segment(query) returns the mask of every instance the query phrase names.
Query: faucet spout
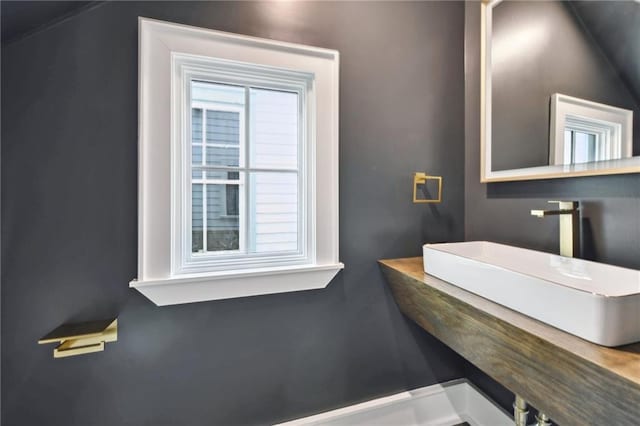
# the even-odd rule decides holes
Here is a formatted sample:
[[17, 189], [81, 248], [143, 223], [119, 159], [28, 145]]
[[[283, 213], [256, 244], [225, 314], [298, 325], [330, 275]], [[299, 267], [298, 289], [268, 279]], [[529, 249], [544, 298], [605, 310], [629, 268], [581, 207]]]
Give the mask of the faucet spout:
[[531, 215], [537, 217], [542, 218], [546, 216], [557, 215], [569, 214], [573, 214], [576, 210], [568, 209], [562, 209], [560, 210], [531, 210]]
[[559, 209], [555, 210], [531, 210], [531, 215], [537, 217], [542, 218], [553, 215], [558, 215], [560, 223], [560, 256], [574, 257], [579, 255], [580, 238], [579, 217], [579, 203], [574, 201], [549, 201], [549, 203], [558, 203]]

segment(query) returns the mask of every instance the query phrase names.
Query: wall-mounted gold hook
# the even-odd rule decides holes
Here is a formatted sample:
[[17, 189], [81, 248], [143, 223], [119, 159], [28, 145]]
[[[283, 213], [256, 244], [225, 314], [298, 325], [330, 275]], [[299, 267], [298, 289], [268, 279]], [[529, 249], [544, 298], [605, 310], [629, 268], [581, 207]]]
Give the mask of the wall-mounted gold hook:
[[[425, 173], [421, 172], [415, 172], [413, 179], [413, 203], [441, 203], [442, 199], [442, 176], [430, 176]], [[428, 199], [417, 199], [417, 191], [418, 185], [425, 185], [428, 180], [436, 180], [438, 187], [438, 193], [436, 198]]]
[[59, 342], [59, 345], [53, 350], [54, 358], [58, 358], [103, 351], [106, 342], [113, 342], [117, 341], [117, 319], [110, 319], [106, 320], [72, 324], [63, 324], [41, 338], [38, 342], [40, 344]]

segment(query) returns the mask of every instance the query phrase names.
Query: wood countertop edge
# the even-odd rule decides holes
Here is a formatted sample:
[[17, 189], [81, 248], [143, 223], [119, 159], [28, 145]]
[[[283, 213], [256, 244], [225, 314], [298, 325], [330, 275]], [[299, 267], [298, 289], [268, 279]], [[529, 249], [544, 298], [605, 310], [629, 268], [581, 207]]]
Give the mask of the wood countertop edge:
[[604, 425], [637, 426], [640, 418], [640, 343], [612, 349], [596, 345], [488, 300], [423, 272], [422, 258], [382, 259], [379, 263], [396, 302], [402, 313], [507, 388], [546, 413], [559, 424], [566, 426]]
[[377, 261], [382, 265], [423, 283], [474, 308], [479, 310], [499, 321], [505, 322], [549, 343], [558, 349], [564, 351], [628, 382], [633, 386], [640, 388], [640, 342], [615, 348], [604, 347], [590, 342], [505, 307], [454, 285], [423, 272], [423, 265], [421, 256], [412, 258], [384, 259]]

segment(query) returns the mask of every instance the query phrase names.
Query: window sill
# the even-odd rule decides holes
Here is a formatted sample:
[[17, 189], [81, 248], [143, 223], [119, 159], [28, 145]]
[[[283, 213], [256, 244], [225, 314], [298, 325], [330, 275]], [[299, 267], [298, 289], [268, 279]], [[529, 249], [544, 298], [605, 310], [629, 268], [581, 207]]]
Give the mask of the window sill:
[[325, 265], [307, 265], [276, 268], [255, 269], [242, 271], [224, 272], [202, 275], [191, 275], [165, 279], [140, 281], [134, 280], [130, 282], [130, 287], [136, 289], [158, 306], [162, 306], [241, 297], [325, 288], [336, 274], [345, 266], [341, 263]]

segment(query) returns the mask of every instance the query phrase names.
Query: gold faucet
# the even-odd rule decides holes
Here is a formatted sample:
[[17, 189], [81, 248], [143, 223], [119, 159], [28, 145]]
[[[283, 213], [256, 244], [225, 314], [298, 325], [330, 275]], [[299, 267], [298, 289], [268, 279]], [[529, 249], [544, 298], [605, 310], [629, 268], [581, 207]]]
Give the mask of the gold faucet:
[[580, 240], [579, 213], [579, 202], [573, 201], [549, 201], [549, 203], [556, 203], [560, 206], [558, 210], [531, 210], [531, 215], [542, 218], [551, 215], [559, 215], [560, 239], [560, 255], [567, 257], [574, 257], [579, 255]]
[[[531, 210], [531, 215], [541, 218], [546, 216], [559, 215], [560, 241], [560, 256], [573, 257], [579, 255], [580, 238], [579, 229], [579, 202], [573, 201], [549, 201], [549, 203], [558, 204], [558, 210]], [[514, 406], [514, 420], [516, 426], [526, 426], [528, 413], [527, 402], [517, 394], [513, 408]], [[540, 411], [536, 416], [536, 422], [532, 426], [551, 426], [552, 424], [548, 415]]]

